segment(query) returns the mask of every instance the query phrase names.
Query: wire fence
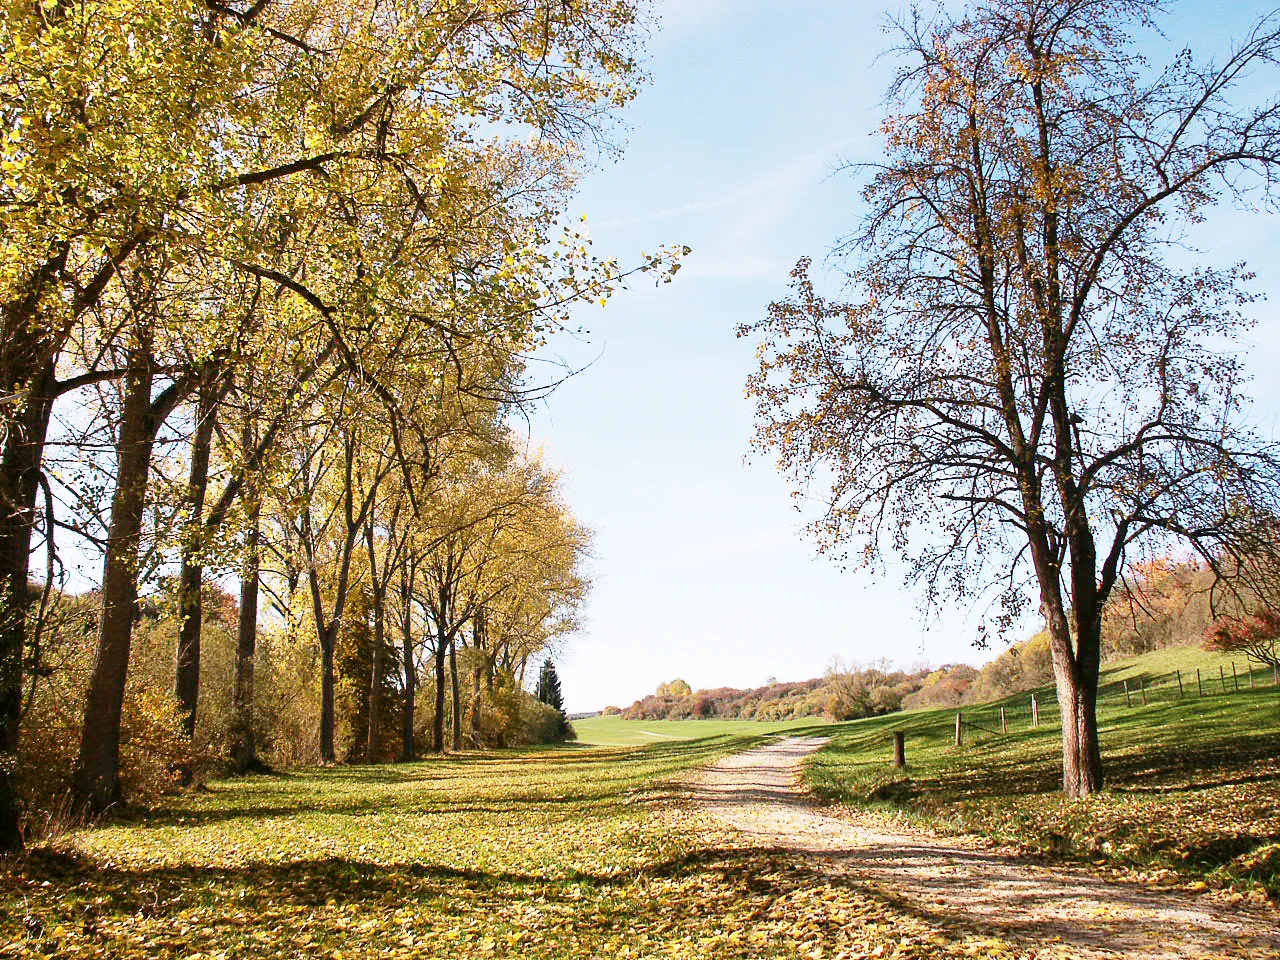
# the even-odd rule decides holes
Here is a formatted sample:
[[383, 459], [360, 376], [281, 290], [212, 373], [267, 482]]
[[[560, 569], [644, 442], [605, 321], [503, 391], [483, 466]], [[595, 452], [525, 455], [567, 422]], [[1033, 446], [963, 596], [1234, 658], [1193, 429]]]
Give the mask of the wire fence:
[[[1194, 698], [1218, 696], [1274, 687], [1280, 693], [1280, 670], [1272, 666], [1261, 666], [1248, 662], [1231, 662], [1156, 674], [1141, 674], [1100, 685], [1098, 692], [1098, 709], [1133, 708], [1159, 702], [1171, 702]], [[1053, 693], [1041, 690], [994, 704], [983, 704], [964, 707], [956, 711], [955, 730], [956, 745], [961, 745], [967, 740], [983, 740], [1060, 721], [1059, 709]]]

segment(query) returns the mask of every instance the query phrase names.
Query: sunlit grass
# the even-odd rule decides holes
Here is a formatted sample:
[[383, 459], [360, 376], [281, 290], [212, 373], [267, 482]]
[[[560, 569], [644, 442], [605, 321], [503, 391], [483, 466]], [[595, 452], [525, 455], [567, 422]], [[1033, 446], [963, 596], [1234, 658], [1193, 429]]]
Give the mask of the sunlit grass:
[[[814, 791], [825, 798], [901, 813], [933, 829], [977, 834], [1030, 853], [1113, 865], [1163, 878], [1278, 893], [1280, 860], [1280, 688], [1263, 686], [1238, 692], [1228, 683], [1228, 692], [1142, 700], [1112, 696], [1101, 701], [1100, 721], [1107, 790], [1088, 801], [1067, 801], [1060, 796], [1060, 729], [1051, 691], [1039, 691], [1042, 725], [1031, 728], [1024, 694], [999, 703], [961, 709], [963, 746], [954, 745], [956, 710], [915, 711], [833, 727], [834, 743], [811, 761], [805, 776]], [[1151, 656], [1109, 671], [1131, 678], [1163, 672], [1179, 658]], [[905, 733], [908, 768], [897, 771], [892, 765], [892, 731]], [[1006, 706], [1007, 733], [1000, 733], [999, 707]]]
[[656, 744], [668, 740], [697, 739], [716, 736], [733, 736], [737, 737], [803, 731], [825, 723], [819, 718], [805, 718], [797, 720], [769, 721], [704, 719], [690, 720], [626, 720], [616, 715], [591, 717], [574, 721], [574, 727], [580, 743], [616, 746]]
[[706, 957], [747, 958], [878, 955], [908, 958], [974, 955], [975, 944], [995, 945], [994, 933], [931, 919], [850, 881], [823, 876], [810, 865], [721, 834], [686, 805], [673, 782], [692, 768], [759, 742], [759, 736], [715, 737], [636, 748], [576, 748], [454, 757], [401, 766], [336, 768], [213, 783], [208, 791], [181, 796], [130, 821], [79, 831], [0, 868], [0, 956], [124, 958], [417, 958]]

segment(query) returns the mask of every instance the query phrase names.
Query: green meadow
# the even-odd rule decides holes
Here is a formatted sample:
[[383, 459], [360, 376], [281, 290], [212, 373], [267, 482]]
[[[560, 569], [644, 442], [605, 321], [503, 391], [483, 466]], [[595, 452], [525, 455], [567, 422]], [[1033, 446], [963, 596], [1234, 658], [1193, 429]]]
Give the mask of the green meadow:
[[[956, 709], [911, 711], [831, 727], [835, 740], [806, 767], [806, 782], [821, 798], [880, 811], [941, 832], [977, 834], [1026, 853], [1136, 871], [1156, 880], [1204, 883], [1274, 896], [1280, 888], [1280, 687], [1271, 685], [1271, 675], [1257, 670], [1253, 689], [1244, 677], [1244, 661], [1236, 657], [1240, 688], [1231, 680], [1230, 659], [1186, 649], [1161, 651], [1107, 667], [1101, 680], [1109, 687], [1099, 710], [1107, 789], [1086, 801], [1070, 801], [1059, 796], [1060, 730], [1052, 689], [1039, 689], [1040, 726], [1031, 726], [1028, 693], [981, 706], [960, 708], [962, 745], [955, 746]], [[892, 765], [892, 733], [905, 735], [907, 768], [899, 771]], [[1182, 696], [1168, 673], [1183, 671]], [[1130, 701], [1114, 686], [1125, 679], [1130, 683]], [[1199, 696], [1194, 680], [1199, 666], [1206, 694]]]

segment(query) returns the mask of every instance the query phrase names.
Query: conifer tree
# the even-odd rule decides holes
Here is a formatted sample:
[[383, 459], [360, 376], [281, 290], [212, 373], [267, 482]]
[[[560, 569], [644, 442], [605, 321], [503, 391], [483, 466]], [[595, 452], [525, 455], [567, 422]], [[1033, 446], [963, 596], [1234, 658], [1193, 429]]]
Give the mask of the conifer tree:
[[563, 715], [564, 711], [562, 690], [559, 678], [552, 660], [548, 658], [543, 664], [539, 676], [536, 695], [541, 702], [554, 708]]

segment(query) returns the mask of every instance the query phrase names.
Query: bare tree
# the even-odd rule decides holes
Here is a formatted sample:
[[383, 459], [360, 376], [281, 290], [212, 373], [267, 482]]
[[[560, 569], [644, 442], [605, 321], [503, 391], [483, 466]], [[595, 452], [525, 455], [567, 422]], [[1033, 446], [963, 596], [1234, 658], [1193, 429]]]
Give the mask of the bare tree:
[[1271, 540], [1270, 511], [1280, 499], [1280, 449], [1245, 423], [1241, 355], [1232, 350], [1251, 300], [1244, 268], [1182, 270], [1174, 262], [1186, 230], [1224, 196], [1243, 204], [1270, 201], [1280, 167], [1280, 106], [1236, 104], [1241, 78], [1273, 63], [1280, 48], [1280, 20], [1266, 17], [1222, 63], [1203, 63], [1186, 51], [1155, 72], [1137, 54], [1127, 30], [1148, 28], [1161, 6], [1152, 0], [987, 0], [962, 15], [898, 23], [905, 63], [889, 93], [893, 111], [884, 122], [887, 159], [869, 171], [865, 223], [838, 251], [847, 259], [852, 302], [830, 302], [817, 295], [805, 260], [793, 272], [793, 295], [739, 333], [761, 339], [761, 366], [748, 385], [758, 404], [758, 447], [777, 451], [781, 467], [799, 482], [830, 482], [829, 507], [814, 527], [827, 551], [855, 543], [873, 562], [884, 548], [905, 556], [930, 605], [955, 595], [992, 600], [980, 635], [1012, 626], [1036, 589], [1051, 641], [1063, 730], [1063, 791], [1084, 797], [1104, 782], [1095, 711], [1103, 608], [1126, 563], [1143, 552], [1187, 543], [1223, 575], [1240, 567], [1230, 558], [1261, 549]]

